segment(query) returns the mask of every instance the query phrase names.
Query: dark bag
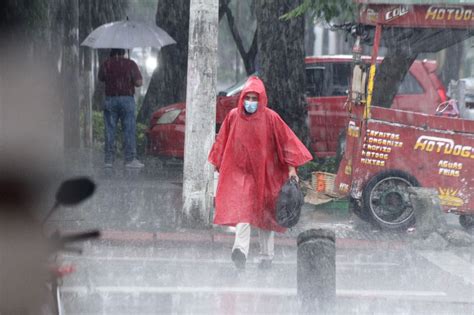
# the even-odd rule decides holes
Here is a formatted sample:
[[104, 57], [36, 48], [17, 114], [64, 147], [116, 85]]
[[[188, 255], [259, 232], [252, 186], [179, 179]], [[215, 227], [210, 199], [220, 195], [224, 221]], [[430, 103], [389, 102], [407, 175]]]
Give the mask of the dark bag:
[[289, 178], [281, 189], [277, 200], [276, 211], [276, 217], [278, 224], [284, 227], [290, 228], [297, 224], [299, 220], [301, 212], [301, 208], [304, 202], [304, 197], [298, 183], [294, 177]]

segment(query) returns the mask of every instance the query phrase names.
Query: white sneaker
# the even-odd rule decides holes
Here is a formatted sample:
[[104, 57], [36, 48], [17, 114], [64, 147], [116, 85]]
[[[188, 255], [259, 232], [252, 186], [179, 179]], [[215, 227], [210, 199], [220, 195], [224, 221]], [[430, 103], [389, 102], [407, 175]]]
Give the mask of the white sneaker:
[[132, 161], [127, 163], [126, 165], [125, 163], [125, 167], [130, 168], [143, 168], [144, 166], [145, 165], [136, 159], [135, 159], [133, 160]]

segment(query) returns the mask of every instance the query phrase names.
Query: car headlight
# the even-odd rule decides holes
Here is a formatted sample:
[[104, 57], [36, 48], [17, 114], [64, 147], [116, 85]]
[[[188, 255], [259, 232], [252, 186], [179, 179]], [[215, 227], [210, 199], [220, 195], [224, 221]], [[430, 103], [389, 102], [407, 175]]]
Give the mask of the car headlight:
[[179, 109], [174, 109], [176, 110], [171, 110], [165, 113], [157, 119], [156, 124], [169, 124], [173, 122], [179, 115], [181, 112], [181, 110]]

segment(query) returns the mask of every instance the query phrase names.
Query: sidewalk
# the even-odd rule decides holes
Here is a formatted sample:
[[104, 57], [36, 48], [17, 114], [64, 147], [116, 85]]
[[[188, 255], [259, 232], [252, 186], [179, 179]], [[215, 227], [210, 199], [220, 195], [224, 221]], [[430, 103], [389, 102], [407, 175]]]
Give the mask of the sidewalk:
[[[74, 156], [73, 166], [67, 168], [69, 176], [88, 175], [98, 184], [96, 194], [89, 200], [78, 207], [61, 209], [53, 216], [54, 224], [63, 231], [81, 231], [91, 229], [100, 229], [103, 233], [103, 239], [115, 241], [179, 242], [210, 244], [232, 244], [233, 234], [228, 228], [216, 226], [205, 229], [181, 229], [178, 225], [178, 215], [182, 207], [182, 164], [176, 160], [164, 162], [152, 157], [143, 160], [146, 166], [143, 170], [135, 171], [126, 170], [119, 162], [112, 170], [103, 170], [101, 153], [88, 154], [83, 152]], [[302, 231], [313, 228], [331, 229], [335, 231], [337, 240], [335, 245], [339, 248], [400, 248], [410, 241], [411, 236], [405, 232], [393, 232], [381, 231], [351, 215], [343, 202], [335, 201], [320, 205], [304, 204], [300, 221], [296, 226], [285, 233], [276, 235], [276, 245], [281, 246], [296, 246], [296, 238]], [[252, 237], [252, 243], [257, 240]]]
[[[313, 205], [305, 204], [302, 211], [302, 215], [299, 223], [285, 233], [276, 233], [275, 238], [275, 242], [276, 246], [292, 247], [296, 248], [296, 239], [299, 233], [311, 228], [318, 229], [327, 229], [334, 230], [336, 234], [336, 247], [342, 249], [372, 249], [376, 248], [381, 249], [398, 249], [406, 245], [406, 239], [408, 236], [403, 233], [382, 232], [377, 230], [369, 230], [359, 231], [354, 229], [354, 225], [349, 214], [339, 214], [334, 212], [339, 210], [319, 208], [317, 210]], [[158, 228], [156, 231], [142, 231], [134, 229], [119, 228], [113, 229], [103, 229], [101, 239], [109, 241], [129, 242], [150, 242], [160, 244], [167, 243], [192, 244], [198, 246], [213, 246], [217, 245], [228, 246], [232, 246], [234, 239], [234, 228], [214, 225], [212, 227], [200, 229], [175, 228], [171, 229], [167, 227], [163, 229]], [[252, 234], [251, 243], [258, 244], [258, 239], [256, 235]], [[68, 229], [71, 233], [77, 229]]]

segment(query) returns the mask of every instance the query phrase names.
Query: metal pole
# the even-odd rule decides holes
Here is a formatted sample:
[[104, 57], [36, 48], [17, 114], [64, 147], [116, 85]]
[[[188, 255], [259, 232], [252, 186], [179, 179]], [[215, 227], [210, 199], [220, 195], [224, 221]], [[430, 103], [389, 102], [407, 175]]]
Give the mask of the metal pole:
[[368, 89], [367, 101], [364, 113], [364, 118], [366, 119], [370, 118], [370, 113], [371, 107], [374, 82], [375, 75], [376, 71], [376, 64], [382, 29], [382, 26], [379, 22], [376, 26], [375, 35], [371, 60], [371, 64], [369, 74]]
[[458, 108], [460, 109], [461, 113], [461, 118], [466, 119], [466, 117], [469, 117], [469, 115], [466, 115], [467, 108], [466, 107], [466, 85], [464, 81], [460, 80], [458, 80], [455, 98], [458, 102]]

